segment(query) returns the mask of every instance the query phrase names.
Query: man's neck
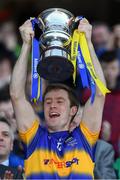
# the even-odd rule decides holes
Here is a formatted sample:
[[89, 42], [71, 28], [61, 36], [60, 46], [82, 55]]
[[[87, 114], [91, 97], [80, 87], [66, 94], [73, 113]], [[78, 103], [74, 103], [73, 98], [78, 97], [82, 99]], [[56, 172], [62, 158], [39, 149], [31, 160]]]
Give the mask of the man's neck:
[[68, 126], [65, 127], [61, 128], [63, 127], [59, 128], [61, 127], [56, 128], [58, 127], [47, 127], [49, 133], [53, 133], [57, 132], [68, 131], [69, 130]]
[[68, 129], [55, 129], [47, 128], [49, 133], [53, 133], [57, 132], [68, 131]]

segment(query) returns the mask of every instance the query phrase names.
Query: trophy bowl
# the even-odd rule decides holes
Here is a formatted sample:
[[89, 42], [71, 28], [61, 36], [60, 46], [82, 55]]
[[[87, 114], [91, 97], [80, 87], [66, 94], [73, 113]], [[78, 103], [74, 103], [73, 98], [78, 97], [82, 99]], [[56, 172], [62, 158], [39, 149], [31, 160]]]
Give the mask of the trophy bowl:
[[51, 8], [42, 12], [38, 17], [38, 25], [42, 32], [42, 33], [40, 37], [40, 51], [41, 53], [40, 60], [37, 67], [37, 71], [40, 76], [41, 77], [47, 80], [52, 81], [58, 81], [56, 82], [67, 80], [73, 73], [74, 69], [72, 64], [70, 61], [70, 49], [72, 30], [72, 25], [70, 25], [70, 19], [74, 18], [73, 14], [70, 12], [64, 9], [60, 8]]

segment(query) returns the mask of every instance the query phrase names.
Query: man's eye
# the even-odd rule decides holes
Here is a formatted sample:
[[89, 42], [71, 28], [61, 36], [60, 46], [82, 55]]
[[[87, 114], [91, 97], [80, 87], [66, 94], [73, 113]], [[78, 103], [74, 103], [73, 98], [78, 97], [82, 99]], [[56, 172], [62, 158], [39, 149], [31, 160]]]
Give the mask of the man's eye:
[[9, 134], [8, 133], [4, 133], [3, 136], [5, 137], [9, 137]]
[[59, 104], [62, 104], [63, 102], [64, 101], [61, 100], [57, 101]]
[[50, 104], [52, 102], [50, 101], [46, 101], [46, 104]]

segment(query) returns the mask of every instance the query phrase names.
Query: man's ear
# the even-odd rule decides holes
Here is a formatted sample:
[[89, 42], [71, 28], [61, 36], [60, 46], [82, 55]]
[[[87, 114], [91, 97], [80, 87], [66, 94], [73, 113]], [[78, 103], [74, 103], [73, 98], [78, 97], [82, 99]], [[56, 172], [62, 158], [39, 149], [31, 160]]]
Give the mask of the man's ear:
[[13, 148], [13, 141], [11, 139], [11, 149], [10, 149], [12, 152]]
[[70, 115], [73, 116], [76, 114], [78, 109], [77, 106], [72, 106], [71, 109]]
[[[80, 106], [76, 112], [78, 112], [74, 114], [75, 116], [71, 123], [70, 122], [69, 128], [69, 132], [72, 132], [75, 128], [79, 126], [81, 120], [82, 114], [82, 109]], [[71, 110], [74, 112], [75, 112], [75, 109]]]

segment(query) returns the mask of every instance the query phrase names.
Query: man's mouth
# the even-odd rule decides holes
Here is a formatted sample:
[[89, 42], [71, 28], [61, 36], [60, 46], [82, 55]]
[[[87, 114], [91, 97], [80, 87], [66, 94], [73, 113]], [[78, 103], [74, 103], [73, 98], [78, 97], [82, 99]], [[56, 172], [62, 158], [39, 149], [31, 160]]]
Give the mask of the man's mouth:
[[50, 118], [55, 118], [60, 116], [60, 114], [56, 112], [50, 112], [49, 115]]
[[0, 143], [0, 148], [4, 148], [5, 146], [1, 144]]

